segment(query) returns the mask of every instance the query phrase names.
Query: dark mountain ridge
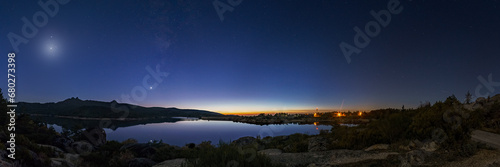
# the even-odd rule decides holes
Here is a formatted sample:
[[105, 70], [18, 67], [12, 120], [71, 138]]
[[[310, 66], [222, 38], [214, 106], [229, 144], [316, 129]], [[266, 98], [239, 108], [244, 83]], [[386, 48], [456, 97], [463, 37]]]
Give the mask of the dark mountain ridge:
[[116, 118], [114, 119], [123, 118], [156, 118], [179, 117], [200, 117], [221, 116], [225, 116], [219, 113], [203, 110], [187, 109], [152, 107], [146, 107], [124, 103], [119, 103], [115, 101], [107, 102], [88, 100], [81, 100], [77, 98], [70, 98], [63, 101], [47, 103], [37, 103], [19, 102], [17, 112], [22, 113], [35, 115], [58, 116], [90, 118]]

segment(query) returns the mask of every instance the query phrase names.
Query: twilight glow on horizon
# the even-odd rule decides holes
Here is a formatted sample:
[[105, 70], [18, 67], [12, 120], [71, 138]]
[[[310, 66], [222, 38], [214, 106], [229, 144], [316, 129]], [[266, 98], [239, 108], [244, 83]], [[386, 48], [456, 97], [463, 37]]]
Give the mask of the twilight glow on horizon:
[[[135, 104], [148, 107], [172, 107], [208, 110], [223, 113], [272, 112], [312, 112], [318, 107], [320, 111], [364, 111], [382, 108], [416, 107], [423, 101], [436, 102], [454, 94], [461, 101], [468, 90], [477, 97], [476, 88], [483, 82], [477, 78], [492, 75], [492, 81], [500, 82], [500, 10], [494, 1], [469, 2], [463, 1], [443, 2], [406, 0], [362, 1], [343, 0], [337, 1], [288, 1], [242, 0], [237, 4], [228, 4], [231, 9], [213, 5], [215, 1], [173, 0], [78, 1], [48, 0], [57, 4], [57, 11], [48, 12], [36, 0], [0, 1], [0, 35], [0, 54], [16, 52], [16, 83], [17, 101], [32, 102], [57, 102], [74, 96], [84, 100], [113, 101]], [[500, 88], [490, 90], [483, 88], [479, 94], [499, 94]], [[349, 57], [342, 49], [344, 42], [351, 52]], [[7, 84], [1, 84], [0, 88], [6, 97]], [[36, 31], [25, 29], [31, 25]], [[218, 0], [226, 5], [226, 0]]]

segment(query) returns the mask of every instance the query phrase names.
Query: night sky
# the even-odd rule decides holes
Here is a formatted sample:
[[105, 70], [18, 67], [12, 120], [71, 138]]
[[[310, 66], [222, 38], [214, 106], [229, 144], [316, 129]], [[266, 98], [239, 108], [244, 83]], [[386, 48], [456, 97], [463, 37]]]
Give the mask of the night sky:
[[[52, 18], [34, 0], [5, 0], [0, 2], [0, 50], [6, 66], [8, 52], [16, 52], [16, 75], [17, 101], [36, 102], [56, 102], [72, 97], [89, 100], [126, 102], [146, 106], [193, 108], [228, 113], [251, 111], [264, 111], [281, 112], [318, 109], [322, 111], [333, 110], [366, 110], [390, 107], [416, 107], [423, 101], [434, 102], [455, 94], [461, 101], [468, 90], [475, 96], [500, 94], [500, 1], [437, 1], [400, 0], [397, 13], [391, 13], [391, 20], [384, 26], [377, 22], [380, 32], [369, 39], [370, 43], [351, 55], [349, 62], [339, 46], [343, 42], [355, 47], [356, 26], [364, 31], [367, 24], [377, 20], [369, 12], [389, 11], [387, 7], [398, 3], [394, 0], [365, 1], [355, 0], [321, 1], [291, 0], [244, 0], [239, 4], [226, 1], [196, 0], [163, 1], [159, 0], [84, 1], [72, 0], [65, 4], [58, 3], [58, 11]], [[38, 23], [44, 22], [43, 13], [47, 17], [47, 23], [37, 28], [37, 32], [30, 38], [23, 35], [23, 16], [32, 24], [34, 15], [38, 12]], [[9, 32], [26, 39], [28, 43], [20, 43], [16, 51], [10, 41]], [[213, 2], [222, 10], [229, 9], [220, 18]], [[494, 83], [487, 86], [479, 78], [484, 78], [487, 82], [490, 74]], [[6, 98], [7, 83], [0, 85]]]

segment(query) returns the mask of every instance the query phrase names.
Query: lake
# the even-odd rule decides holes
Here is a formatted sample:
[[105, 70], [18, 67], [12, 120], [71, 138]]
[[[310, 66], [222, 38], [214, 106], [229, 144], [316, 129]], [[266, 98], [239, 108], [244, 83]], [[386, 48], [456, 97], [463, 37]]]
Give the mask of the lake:
[[[259, 136], [263, 137], [270, 136], [277, 136], [288, 135], [296, 133], [300, 133], [312, 135], [319, 134], [320, 130], [331, 130], [332, 126], [326, 125], [317, 125], [309, 124], [305, 125], [293, 124], [267, 125], [258, 125], [228, 121], [219, 121], [195, 119], [182, 119], [182, 121], [157, 123], [151, 123], [117, 128], [113, 130], [111, 129], [105, 129], [107, 136], [107, 140], [112, 140], [123, 141], [129, 138], [133, 138], [140, 142], [148, 142], [154, 140], [161, 140], [165, 143], [179, 146], [183, 146], [188, 143], [194, 143], [198, 144], [204, 141], [210, 141], [214, 144], [217, 144], [221, 140], [225, 142], [233, 141], [241, 137], [250, 136], [254, 137]], [[52, 124], [56, 130], [60, 132], [62, 129], [58, 124]]]

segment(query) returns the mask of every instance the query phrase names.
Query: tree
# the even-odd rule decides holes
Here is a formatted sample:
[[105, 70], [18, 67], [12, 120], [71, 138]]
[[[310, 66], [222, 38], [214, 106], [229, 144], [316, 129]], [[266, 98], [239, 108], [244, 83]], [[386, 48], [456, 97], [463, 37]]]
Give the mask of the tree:
[[465, 102], [466, 104], [470, 104], [472, 97], [472, 96], [469, 91], [468, 91], [465, 96]]

